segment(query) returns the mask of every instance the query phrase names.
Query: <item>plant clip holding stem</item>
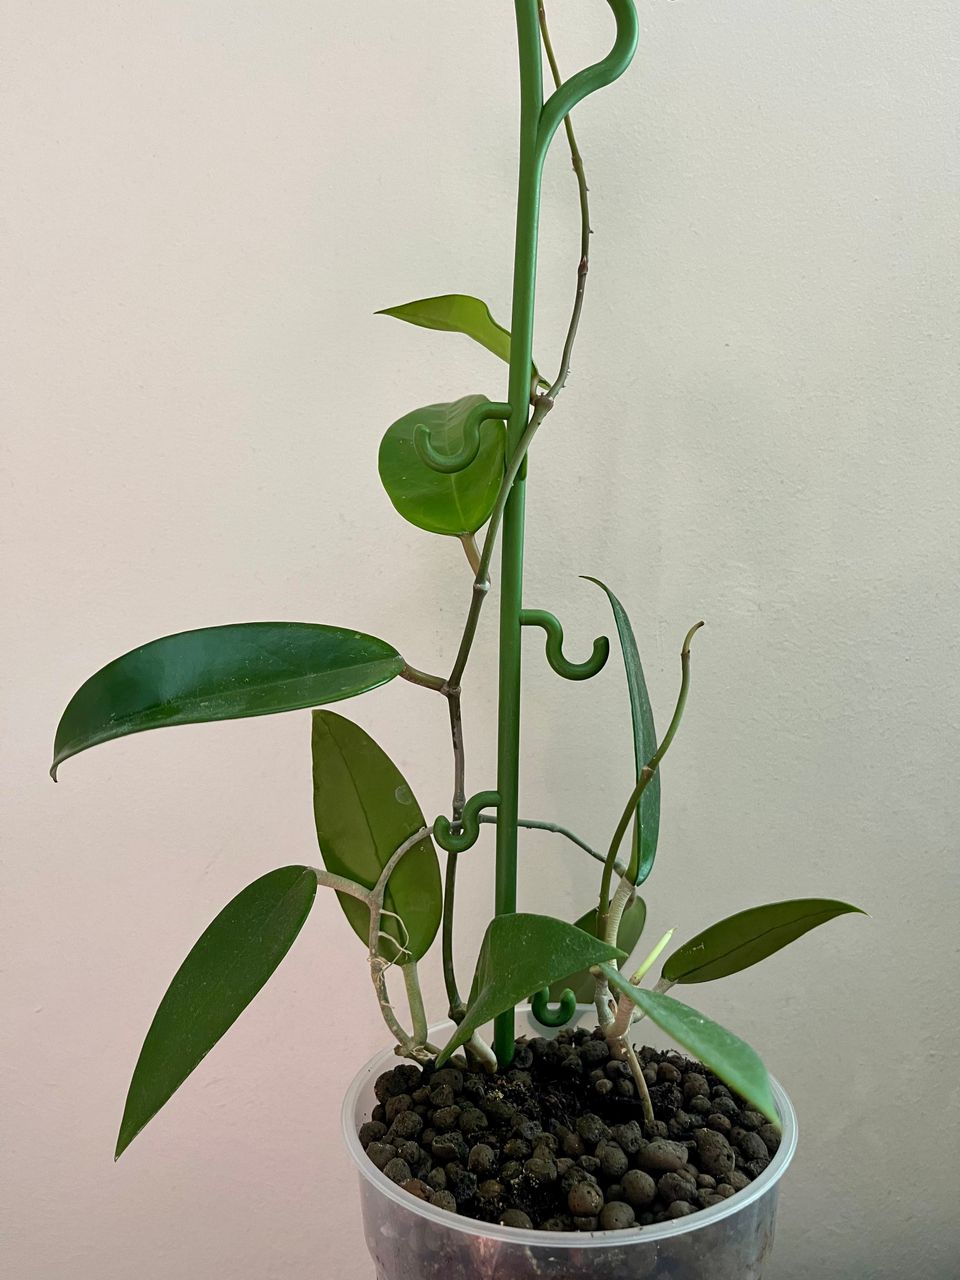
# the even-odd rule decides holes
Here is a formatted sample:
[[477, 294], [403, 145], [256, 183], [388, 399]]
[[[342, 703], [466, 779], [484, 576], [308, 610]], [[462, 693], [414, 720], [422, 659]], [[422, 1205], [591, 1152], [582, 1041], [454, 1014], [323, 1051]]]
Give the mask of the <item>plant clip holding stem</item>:
[[434, 837], [439, 845], [448, 852], [459, 854], [468, 850], [474, 845], [479, 837], [480, 827], [480, 813], [483, 809], [499, 807], [500, 795], [495, 791], [484, 791], [475, 794], [466, 801], [457, 830], [445, 815], [440, 816], [434, 825]]
[[432, 443], [430, 428], [421, 422], [414, 428], [413, 440], [415, 449], [419, 457], [430, 469], [445, 474], [453, 474], [463, 471], [477, 459], [481, 443], [481, 427], [487, 420], [496, 420], [503, 423], [509, 420], [512, 412], [511, 406], [504, 402], [488, 402], [471, 409], [464, 423], [464, 442], [461, 448], [454, 453], [439, 452]]
[[576, 681], [592, 678], [601, 671], [609, 657], [610, 643], [608, 637], [602, 636], [595, 639], [591, 657], [582, 663], [572, 663], [562, 653], [564, 635], [561, 623], [554, 615], [544, 610], [522, 609], [520, 616], [521, 626], [540, 627], [547, 633], [545, 650], [548, 663], [555, 672], [565, 679]]
[[[511, 411], [507, 432], [507, 457], [512, 456], [529, 423], [539, 217], [543, 165], [548, 148], [565, 117], [589, 94], [615, 81], [630, 65], [639, 39], [639, 24], [634, 0], [607, 0], [616, 21], [615, 42], [607, 57], [573, 75], [544, 102], [543, 62], [538, 0], [515, 0], [520, 72], [520, 150], [510, 352], [509, 399]], [[521, 645], [526, 467], [513, 483], [504, 512], [502, 532], [497, 790], [499, 794], [496, 852], [495, 910], [498, 915], [516, 912], [519, 796]], [[515, 1046], [515, 1017], [512, 1009], [495, 1019], [494, 1045], [500, 1064], [509, 1065]]]

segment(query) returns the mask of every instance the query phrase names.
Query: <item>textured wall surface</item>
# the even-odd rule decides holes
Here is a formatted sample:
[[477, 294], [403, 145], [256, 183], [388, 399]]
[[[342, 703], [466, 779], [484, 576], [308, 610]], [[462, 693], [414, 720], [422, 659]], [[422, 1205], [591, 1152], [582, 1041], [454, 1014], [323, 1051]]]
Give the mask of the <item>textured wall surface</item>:
[[[139, 736], [71, 760], [57, 789], [45, 777], [54, 725], [72, 689], [107, 659], [159, 634], [227, 621], [289, 617], [347, 624], [386, 636], [419, 666], [450, 662], [470, 587], [459, 547], [402, 524], [377, 485], [375, 452], [385, 425], [417, 404], [506, 389], [503, 367], [467, 342], [373, 317], [376, 308], [447, 290], [478, 293], [508, 316], [516, 158], [516, 71], [510, 3], [157, 0], [136, 4], [5, 1], [2, 92], [3, 764], [2, 1263], [16, 1280], [370, 1279], [336, 1113], [347, 1080], [382, 1038], [359, 947], [332, 900], [323, 900], [272, 984], [116, 1168], [110, 1156], [129, 1073], [159, 996], [197, 934], [235, 891], [273, 865], [314, 859], [306, 714]], [[949, 1153], [957, 1149], [958, 434], [958, 27], [952, 0], [663, 0], [642, 5], [643, 44], [633, 71], [579, 112], [596, 231], [585, 318], [569, 387], [539, 440], [531, 469], [528, 603], [560, 613], [575, 657], [606, 622], [602, 598], [576, 575], [603, 575], [631, 607], [661, 723], [673, 701], [682, 633], [702, 615], [687, 722], [665, 769], [662, 851], [649, 890], [651, 928], [692, 931], [749, 903], [813, 893], [855, 900], [872, 916], [838, 921], [756, 970], [696, 992], [703, 1007], [755, 1044], [795, 1097], [802, 1146], [785, 1189], [773, 1280], [948, 1280], [960, 1246]], [[604, 840], [623, 800], [631, 766], [624, 683], [615, 666], [586, 686], [557, 681], [530, 639], [524, 712], [524, 809]], [[350, 706], [401, 764], [430, 814], [447, 805], [450, 768], [442, 703], [400, 682]], [[577, 235], [576, 187], [558, 142], [545, 175], [538, 354], [555, 365], [571, 299]], [[523, 904], [578, 914], [594, 891], [594, 871], [545, 834], [524, 841]], [[486, 613], [466, 701], [471, 787], [492, 784], [494, 606]], [[555, 37], [566, 69], [606, 48], [611, 21], [601, 0], [554, 0]], [[488, 838], [464, 868], [463, 967], [472, 961], [491, 893]]]

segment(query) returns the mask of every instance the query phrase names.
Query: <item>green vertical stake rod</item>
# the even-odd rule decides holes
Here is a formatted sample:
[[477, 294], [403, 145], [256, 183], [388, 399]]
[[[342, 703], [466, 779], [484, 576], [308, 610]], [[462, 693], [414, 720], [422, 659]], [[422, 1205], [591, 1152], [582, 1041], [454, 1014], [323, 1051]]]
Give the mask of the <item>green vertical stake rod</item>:
[[[558, 128], [570, 111], [587, 96], [615, 80], [627, 69], [636, 50], [639, 24], [633, 0], [607, 0], [616, 18], [617, 32], [614, 47], [605, 59], [571, 77], [544, 103], [540, 14], [537, 0], [515, 0], [520, 66], [520, 151], [510, 356], [508, 456], [518, 449], [531, 420], [531, 382], [540, 199], [544, 159]], [[501, 573], [498, 756], [499, 804], [496, 847], [495, 911], [499, 916], [517, 911], [517, 844], [518, 836], [521, 676], [521, 615], [522, 611], [526, 466], [515, 480], [504, 510]], [[495, 1022], [494, 1047], [501, 1065], [510, 1061], [515, 1043], [515, 1019], [512, 1009], [500, 1015]]]

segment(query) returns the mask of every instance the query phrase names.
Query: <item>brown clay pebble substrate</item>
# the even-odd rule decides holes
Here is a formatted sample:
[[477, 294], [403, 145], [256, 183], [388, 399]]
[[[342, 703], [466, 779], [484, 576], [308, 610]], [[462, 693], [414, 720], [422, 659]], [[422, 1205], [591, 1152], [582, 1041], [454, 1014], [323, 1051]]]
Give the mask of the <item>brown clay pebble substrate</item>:
[[519, 1040], [511, 1068], [496, 1075], [404, 1063], [378, 1077], [375, 1086], [377, 1105], [358, 1135], [372, 1162], [414, 1197], [479, 1221], [546, 1230], [615, 1231], [669, 1221], [722, 1202], [744, 1188], [767, 1167], [779, 1144], [779, 1130], [737, 1097], [706, 1069], [674, 1052], [643, 1048], [638, 1054], [654, 1107], [655, 1125], [646, 1126], [629, 1068], [612, 1058], [600, 1032], [561, 1031], [555, 1039]]

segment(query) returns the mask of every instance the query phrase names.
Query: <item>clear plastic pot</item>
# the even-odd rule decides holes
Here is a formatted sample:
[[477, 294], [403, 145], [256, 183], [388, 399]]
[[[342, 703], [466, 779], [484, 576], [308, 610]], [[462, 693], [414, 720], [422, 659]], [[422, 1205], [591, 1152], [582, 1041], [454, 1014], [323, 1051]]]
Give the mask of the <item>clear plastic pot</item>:
[[[722, 1203], [670, 1223], [613, 1232], [580, 1233], [526, 1230], [482, 1223], [432, 1206], [403, 1191], [372, 1164], [360, 1144], [357, 1131], [375, 1106], [374, 1081], [398, 1061], [390, 1049], [375, 1056], [358, 1074], [347, 1093], [342, 1112], [345, 1143], [358, 1169], [365, 1237], [380, 1280], [761, 1280], [773, 1246], [779, 1181], [793, 1157], [797, 1139], [796, 1115], [786, 1094], [775, 1080], [772, 1087], [782, 1122], [782, 1144], [768, 1167], [749, 1187]], [[526, 1008], [518, 1011], [518, 1034], [553, 1035], [535, 1022]], [[431, 1039], [442, 1044], [453, 1027], [448, 1023], [433, 1030]], [[582, 1006], [573, 1024], [596, 1017], [592, 1006]]]

